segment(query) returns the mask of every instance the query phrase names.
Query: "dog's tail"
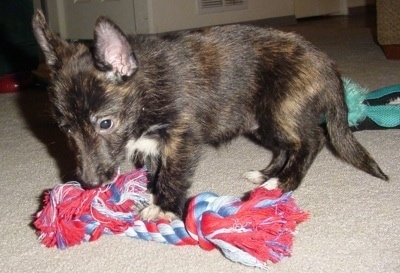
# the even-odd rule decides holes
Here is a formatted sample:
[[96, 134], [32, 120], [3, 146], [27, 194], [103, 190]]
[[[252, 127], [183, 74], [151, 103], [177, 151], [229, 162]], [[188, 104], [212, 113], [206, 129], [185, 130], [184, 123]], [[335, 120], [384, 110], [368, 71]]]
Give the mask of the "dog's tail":
[[364, 147], [359, 143], [349, 128], [347, 118], [347, 109], [344, 100], [335, 100], [333, 99], [329, 108], [326, 114], [326, 122], [328, 135], [331, 144], [339, 157], [361, 170], [375, 177], [388, 181], [389, 179], [387, 175], [381, 170], [379, 166]]

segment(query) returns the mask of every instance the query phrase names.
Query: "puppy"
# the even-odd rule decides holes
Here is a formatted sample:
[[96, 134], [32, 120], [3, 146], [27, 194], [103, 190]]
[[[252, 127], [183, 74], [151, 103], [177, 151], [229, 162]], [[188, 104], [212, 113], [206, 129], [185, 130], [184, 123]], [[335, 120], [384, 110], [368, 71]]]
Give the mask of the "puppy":
[[100, 16], [95, 25], [93, 49], [79, 43], [68, 43], [51, 32], [42, 13], [38, 10], [33, 19], [34, 33], [43, 51], [48, 65], [52, 69], [49, 93], [55, 119], [69, 138], [78, 162], [78, 173], [83, 181], [92, 186], [97, 186], [113, 180], [121, 163], [128, 157], [138, 165], [146, 165], [149, 171], [150, 183], [149, 190], [153, 197], [153, 203], [142, 211], [143, 218], [172, 217], [170, 213], [181, 216], [190, 182], [198, 162], [202, 146], [206, 144], [217, 146], [241, 135], [248, 137], [272, 151], [272, 160], [264, 170], [247, 172], [244, 176], [256, 183], [275, 181], [278, 187], [288, 192], [297, 188], [327, 139], [339, 157], [358, 168], [378, 178], [389, 180], [368, 153], [353, 136], [347, 125], [347, 110], [341, 78], [334, 64], [328, 57], [298, 35], [272, 29], [243, 25], [220, 26], [168, 34], [127, 36], [109, 19]]

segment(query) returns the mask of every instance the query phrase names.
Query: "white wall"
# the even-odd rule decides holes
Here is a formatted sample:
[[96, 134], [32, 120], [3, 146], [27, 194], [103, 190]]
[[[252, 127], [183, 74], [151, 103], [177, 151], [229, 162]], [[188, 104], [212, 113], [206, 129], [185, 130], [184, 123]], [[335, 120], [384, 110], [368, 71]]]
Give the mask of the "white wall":
[[232, 11], [217, 13], [197, 15], [197, 4], [195, 0], [147, 0], [148, 6], [148, 32], [153, 33], [164, 32], [174, 30], [188, 29], [206, 26], [231, 23], [247, 21], [251, 21], [269, 18], [281, 17], [294, 15], [294, 0], [249, 0], [248, 5], [248, 9], [244, 10]]

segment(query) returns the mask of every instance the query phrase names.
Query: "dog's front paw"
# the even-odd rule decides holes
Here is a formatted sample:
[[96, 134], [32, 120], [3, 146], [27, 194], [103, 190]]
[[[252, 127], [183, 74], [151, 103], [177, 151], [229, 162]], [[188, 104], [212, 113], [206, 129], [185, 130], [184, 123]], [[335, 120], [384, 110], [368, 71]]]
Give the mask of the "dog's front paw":
[[143, 220], [150, 221], [156, 220], [163, 219], [170, 221], [172, 221], [178, 218], [174, 213], [166, 211], [164, 211], [158, 206], [154, 204], [150, 204], [150, 205], [146, 207], [140, 211], [140, 215]]

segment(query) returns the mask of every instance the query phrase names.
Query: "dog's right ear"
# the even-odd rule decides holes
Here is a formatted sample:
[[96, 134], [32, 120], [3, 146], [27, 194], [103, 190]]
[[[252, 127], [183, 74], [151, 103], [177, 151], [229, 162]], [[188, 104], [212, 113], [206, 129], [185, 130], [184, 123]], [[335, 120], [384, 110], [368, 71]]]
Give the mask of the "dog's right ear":
[[137, 62], [135, 58], [133, 50], [128, 40], [128, 37], [124, 34], [120, 28], [109, 19], [101, 15], [97, 20], [94, 31], [94, 57], [97, 68], [104, 72], [108, 72], [111, 78], [120, 78], [124, 76], [130, 76], [134, 74], [137, 69]]
[[67, 42], [63, 40], [53, 33], [49, 28], [44, 15], [39, 9], [34, 14], [32, 22], [34, 34], [39, 45], [43, 51], [45, 56], [46, 62], [51, 69], [56, 70], [61, 67], [62, 63], [62, 53], [66, 48], [70, 46]]

